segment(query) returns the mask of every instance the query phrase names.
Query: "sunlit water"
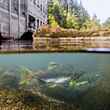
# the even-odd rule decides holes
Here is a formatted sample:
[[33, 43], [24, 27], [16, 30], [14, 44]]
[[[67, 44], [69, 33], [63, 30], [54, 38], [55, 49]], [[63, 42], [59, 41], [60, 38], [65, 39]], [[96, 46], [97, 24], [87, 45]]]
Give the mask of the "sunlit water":
[[[93, 105], [92, 106], [91, 110], [99, 110], [101, 109], [96, 109], [99, 107], [103, 110], [102, 108], [108, 108], [106, 110], [108, 110], [110, 99], [110, 54], [82, 53], [39, 53], [33, 54], [29, 53], [31, 54], [7, 54], [9, 55], [4, 54], [0, 55], [0, 87], [2, 86], [4, 87], [8, 85], [8, 87], [12, 88], [16, 88], [16, 85], [11, 84], [17, 82], [16, 84], [28, 86], [28, 91], [30, 87], [30, 89], [33, 90], [33, 87], [37, 89], [42, 93], [40, 94], [44, 94], [47, 96], [61, 101], [65, 101], [66, 103], [70, 103], [78, 105], [81, 107], [81, 110], [86, 110], [90, 109], [90, 105]], [[17, 80], [12, 80], [13, 79], [12, 75]], [[24, 83], [24, 80], [26, 82], [28, 83]], [[11, 83], [10, 80], [11, 80], [13, 81]], [[17, 88], [19, 88], [18, 85]], [[11, 76], [10, 78], [8, 77]]]

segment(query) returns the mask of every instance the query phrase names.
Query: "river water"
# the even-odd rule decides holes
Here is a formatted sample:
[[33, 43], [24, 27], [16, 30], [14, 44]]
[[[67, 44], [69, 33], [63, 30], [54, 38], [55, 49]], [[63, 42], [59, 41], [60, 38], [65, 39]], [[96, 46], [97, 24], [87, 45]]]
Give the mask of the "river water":
[[[78, 110], [109, 110], [110, 106], [110, 54], [106, 53], [84, 53], [76, 52], [78, 53], [72, 52], [74, 53], [40, 53], [18, 54], [20, 53], [14, 54], [1, 54], [0, 57], [0, 87], [7, 87], [11, 90], [12, 89], [17, 89], [23, 87], [28, 91], [34, 91], [35, 93], [35, 87], [42, 94], [50, 98], [57, 100], [62, 101], [69, 104], [73, 104], [74, 106], [78, 107]], [[79, 40], [74, 42], [74, 48], [81, 48], [88, 51], [110, 51], [110, 40], [108, 37], [107, 39], [103, 39]], [[9, 41], [7, 42], [2, 42], [0, 46], [1, 51], [2, 50], [11, 50], [28, 49], [32, 49], [33, 51], [33, 47], [32, 42], [26, 42], [22, 41], [18, 42]]]
[[[27, 80], [31, 83], [29, 88], [33, 89], [33, 85], [37, 88], [39, 88], [41, 93], [44, 94], [49, 97], [68, 103], [76, 104], [76, 106], [79, 106], [81, 110], [105, 110], [103, 109], [108, 110], [110, 99], [110, 54], [106, 54], [102, 53], [101, 54], [97, 53], [38, 53], [34, 54], [30, 53], [31, 54], [4, 54], [0, 55], [0, 87], [1, 85], [4, 87], [8, 85], [8, 87], [12, 88], [16, 88], [12, 83], [18, 82], [16, 83], [22, 82], [23, 79], [27, 81]], [[32, 75], [33, 73], [33, 77], [30, 78], [32, 79], [26, 79], [28, 77], [25, 75]], [[12, 80], [13, 78], [12, 76], [16, 77], [17, 80]], [[7, 75], [12, 77], [11, 79], [6, 77]], [[39, 81], [37, 80], [39, 79], [43, 81], [44, 82]], [[37, 86], [35, 86], [37, 82], [39, 82]], [[7, 82], [9, 83], [4, 83]], [[92, 106], [91, 108], [89, 107]]]

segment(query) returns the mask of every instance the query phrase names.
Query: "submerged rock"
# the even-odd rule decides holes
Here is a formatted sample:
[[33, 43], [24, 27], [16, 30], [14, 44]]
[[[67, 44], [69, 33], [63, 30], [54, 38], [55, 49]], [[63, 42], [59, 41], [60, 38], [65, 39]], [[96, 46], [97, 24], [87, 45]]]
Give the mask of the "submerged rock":
[[[49, 68], [47, 72], [48, 73], [44, 73], [48, 76], [46, 77], [42, 77], [44, 76], [40, 77], [43, 78], [46, 82], [46, 84], [44, 85], [42, 85], [41, 92], [45, 94], [50, 97], [55, 98], [58, 100], [64, 101], [68, 103], [73, 103], [71, 102], [76, 101], [89, 92], [90, 92], [90, 90], [94, 88], [95, 87], [96, 87], [98, 81], [101, 80], [102, 76], [101, 72], [100, 74], [94, 73], [80, 72], [80, 71], [78, 72], [77, 73], [72, 65], [59, 65], [55, 63], [52, 62], [52, 66], [55, 67], [49, 70]], [[62, 79], [62, 77], [66, 79], [67, 80]]]
[[48, 70], [52, 70], [58, 67], [60, 65], [54, 62], [50, 62], [48, 66]]
[[0, 77], [0, 87], [2, 88], [3, 86], [3, 88], [16, 89], [19, 87], [19, 83], [18, 85], [19, 80], [16, 76], [12, 75], [4, 74]]
[[[86, 102], [89, 97], [89, 99], [92, 98], [94, 102], [98, 102], [96, 101], [94, 101], [95, 100], [94, 93], [96, 97], [96, 93], [92, 92], [95, 91], [97, 91], [96, 87], [97, 89], [98, 82], [101, 82], [102, 74], [82, 72], [77, 71], [76, 73], [75, 69], [70, 65], [62, 65], [51, 62], [51, 66], [55, 68], [44, 70], [41, 71], [43, 72], [37, 72], [39, 73], [34, 72], [34, 71], [24, 67], [20, 68], [19, 68], [15, 71], [9, 70], [11, 71], [4, 71], [1, 69], [0, 71], [3, 72], [0, 76], [0, 85], [1, 89], [0, 92], [0, 96], [1, 98], [6, 96], [9, 99], [0, 99], [1, 100], [3, 100], [3, 102], [1, 101], [0, 103], [8, 103], [9, 105], [12, 103], [16, 105], [18, 108], [18, 104], [20, 106], [29, 107], [29, 110], [32, 110], [33, 107], [37, 109], [36, 106], [37, 105], [41, 104], [46, 105], [49, 100], [58, 102], [58, 104], [62, 104], [60, 103], [63, 102], [71, 105], [72, 104], [73, 104], [81, 106], [83, 100], [86, 104]], [[2, 86], [3, 87], [9, 90], [2, 90]], [[91, 103], [91, 101], [88, 101], [88, 103]], [[28, 108], [24, 109], [24, 110], [28, 110]], [[44, 73], [40, 75], [37, 74]], [[13, 98], [11, 99], [11, 101], [9, 97]], [[22, 110], [22, 109], [23, 108], [19, 109]], [[107, 96], [109, 95], [108, 93]], [[14, 105], [13, 108], [15, 107]]]

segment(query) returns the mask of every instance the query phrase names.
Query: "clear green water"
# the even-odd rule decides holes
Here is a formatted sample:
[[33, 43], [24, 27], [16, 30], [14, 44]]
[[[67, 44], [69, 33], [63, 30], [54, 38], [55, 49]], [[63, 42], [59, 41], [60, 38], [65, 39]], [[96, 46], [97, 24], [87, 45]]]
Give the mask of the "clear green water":
[[61, 64], [67, 65], [68, 64], [73, 65], [75, 69], [78, 69], [90, 72], [110, 72], [110, 67], [109, 69], [110, 63], [110, 54], [104, 54], [88, 53], [52, 53], [54, 54], [50, 53], [51, 54], [47, 53], [43, 54], [45, 53], [41, 54], [12, 54], [4, 55], [0, 55], [0, 66], [3, 67], [1, 66], [7, 67], [24, 66], [35, 70], [38, 69], [43, 68], [47, 68], [49, 63], [51, 62], [55, 62]]
[[40, 93], [57, 100], [78, 105], [81, 107], [81, 110], [89, 110], [92, 105], [91, 110], [108, 110], [110, 99], [110, 54], [88, 53], [37, 53], [35, 54], [5, 54], [0, 55], [0, 86], [12, 88], [18, 88], [21, 86], [25, 88], [23, 89], [31, 90], [35, 91], [35, 87], [36, 88], [36, 92], [39, 91]]

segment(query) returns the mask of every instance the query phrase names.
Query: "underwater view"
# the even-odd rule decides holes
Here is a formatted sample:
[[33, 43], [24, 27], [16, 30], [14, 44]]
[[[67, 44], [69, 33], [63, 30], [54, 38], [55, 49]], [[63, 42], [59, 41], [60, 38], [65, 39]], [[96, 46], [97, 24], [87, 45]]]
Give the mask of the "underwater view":
[[35, 54], [4, 54], [0, 55], [0, 110], [109, 110], [110, 106], [110, 54], [105, 53], [107, 54], [101, 53], [103, 54], [95, 53], [39, 53]]
[[0, 0], [0, 110], [110, 110], [110, 11], [110, 0]]

